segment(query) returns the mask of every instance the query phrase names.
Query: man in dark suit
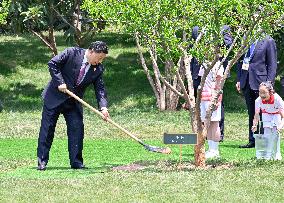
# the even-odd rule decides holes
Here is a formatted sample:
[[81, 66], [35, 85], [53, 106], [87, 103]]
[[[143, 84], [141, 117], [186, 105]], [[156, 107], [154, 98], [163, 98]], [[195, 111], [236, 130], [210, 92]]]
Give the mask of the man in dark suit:
[[51, 79], [45, 88], [42, 95], [44, 101], [41, 124], [38, 141], [37, 155], [38, 159], [38, 170], [45, 170], [49, 159], [49, 152], [53, 141], [55, 128], [59, 115], [63, 114], [67, 125], [68, 147], [70, 164], [72, 169], [84, 169], [83, 159], [82, 155], [84, 134], [83, 113], [82, 105], [66, 94], [66, 89], [68, 89], [77, 95], [82, 98], [87, 87], [91, 84], [93, 84], [99, 108], [106, 119], [109, 117], [107, 106], [107, 96], [102, 76], [105, 69], [101, 63], [108, 52], [108, 48], [105, 42], [97, 41], [90, 44], [89, 49], [84, 49], [76, 47], [68, 48], [61, 53], [51, 59], [48, 64]]
[[[249, 119], [249, 141], [246, 145], [241, 145], [240, 148], [255, 148], [255, 140], [253, 136], [253, 132], [251, 130], [253, 123], [253, 119], [255, 112], [255, 100], [259, 95], [259, 91], [258, 91], [260, 83], [266, 81], [270, 81], [274, 82], [276, 73], [277, 65], [277, 58], [276, 45], [274, 39], [268, 36], [263, 39], [257, 41], [250, 46], [247, 53], [242, 57], [240, 61], [237, 65], [237, 80], [236, 87], [239, 92], [242, 91], [245, 98], [248, 111]], [[258, 132], [254, 132], [257, 134]]]
[[[201, 66], [198, 62], [196, 58], [192, 58], [190, 66], [192, 75], [193, 85], [194, 89], [194, 93], [195, 99], [197, 96], [197, 91], [198, 87], [200, 84], [201, 80], [201, 76], [198, 75]], [[230, 47], [233, 41], [233, 39], [230, 33], [230, 28], [228, 25], [224, 25], [222, 28], [221, 33], [223, 36], [224, 45], [225, 45], [227, 49]], [[221, 141], [223, 141], [224, 137], [224, 103], [222, 99], [221, 106], [221, 119], [219, 123], [221, 134]], [[196, 26], [192, 28], [192, 37], [195, 41], [196, 40], [199, 34], [198, 32], [200, 27]], [[228, 64], [228, 60], [225, 60], [223, 65], [225, 68]]]

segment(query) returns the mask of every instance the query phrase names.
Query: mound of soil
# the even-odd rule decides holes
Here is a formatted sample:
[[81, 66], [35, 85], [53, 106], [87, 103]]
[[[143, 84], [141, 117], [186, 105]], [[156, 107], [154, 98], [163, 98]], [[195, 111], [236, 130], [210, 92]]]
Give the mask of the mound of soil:
[[124, 171], [134, 171], [141, 170], [145, 169], [145, 166], [138, 164], [128, 164], [130, 165], [117, 166], [112, 168], [112, 170], [117, 171], [121, 171], [119, 170]]
[[113, 167], [112, 168], [113, 171], [138, 171], [142, 170], [161, 171], [175, 171], [179, 170], [183, 171], [200, 170], [207, 170], [212, 169], [223, 170], [230, 169], [234, 167], [233, 164], [229, 163], [211, 163], [207, 164], [204, 168], [197, 167], [191, 162], [184, 162], [180, 163], [168, 161], [158, 161], [154, 162], [141, 162], [133, 163], [128, 165], [124, 165]]

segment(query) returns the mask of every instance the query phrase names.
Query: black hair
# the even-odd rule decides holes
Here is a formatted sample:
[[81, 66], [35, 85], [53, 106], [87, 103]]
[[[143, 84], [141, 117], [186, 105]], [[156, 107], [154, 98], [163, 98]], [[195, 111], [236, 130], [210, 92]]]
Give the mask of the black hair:
[[273, 83], [270, 81], [267, 81], [263, 82], [259, 85], [261, 86], [265, 86], [269, 92], [269, 93], [273, 94], [275, 91], [274, 90]]
[[195, 41], [198, 37], [199, 33], [199, 27], [198, 26], [194, 26], [192, 29], [192, 37]]
[[88, 49], [96, 52], [97, 53], [103, 53], [108, 54], [108, 47], [106, 43], [102, 41], [94, 41], [96, 42], [92, 42], [89, 47]]

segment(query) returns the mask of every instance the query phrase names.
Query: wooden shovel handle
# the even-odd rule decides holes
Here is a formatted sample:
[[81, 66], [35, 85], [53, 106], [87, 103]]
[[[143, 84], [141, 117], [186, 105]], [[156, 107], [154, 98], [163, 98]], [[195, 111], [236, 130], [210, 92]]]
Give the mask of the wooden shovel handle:
[[[103, 114], [99, 111], [80, 98], [72, 92], [70, 90], [66, 89], [66, 92], [67, 94], [75, 99], [83, 105], [90, 109], [91, 110], [104, 119], [105, 118]], [[138, 138], [133, 134], [119, 125], [109, 118], [106, 119], [106, 120], [117, 128], [119, 129], [131, 137], [135, 140], [139, 142], [141, 144], [143, 144], [142, 140], [141, 140]]]

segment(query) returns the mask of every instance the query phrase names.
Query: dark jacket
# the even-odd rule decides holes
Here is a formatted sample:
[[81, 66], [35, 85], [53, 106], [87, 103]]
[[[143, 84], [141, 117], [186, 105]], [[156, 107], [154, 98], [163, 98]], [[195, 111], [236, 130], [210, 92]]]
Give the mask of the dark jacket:
[[[80, 85], [76, 86], [76, 81], [78, 77], [79, 73], [86, 50], [81, 48], [73, 47], [66, 49], [61, 53], [51, 59], [48, 63], [51, 79], [43, 91], [42, 96], [44, 100], [44, 104], [50, 109], [54, 108], [58, 106], [70, 97], [67, 94], [63, 93], [58, 90], [58, 86], [65, 83], [67, 86], [67, 88], [81, 98], [82, 98], [87, 87], [91, 84], [93, 84], [95, 90], [96, 96], [97, 101], [100, 108], [107, 106], [107, 96], [104, 84], [102, 77], [104, 69], [103, 64], [98, 64], [95, 71], [93, 66], [91, 66], [83, 80]], [[82, 110], [82, 106], [79, 104], [80, 110]]]
[[[195, 57], [193, 57], [190, 64], [190, 68], [192, 76], [193, 84], [193, 85], [196, 90], [199, 85], [200, 83], [200, 77], [199, 79], [198, 75], [201, 65], [200, 65]], [[196, 26], [194, 28], [193, 26], [192, 33], [192, 39], [195, 40], [197, 39], [199, 32], [198, 34], [199, 28], [200, 27]]]
[[241, 59], [237, 65], [237, 79], [239, 83], [240, 81], [240, 86], [241, 88], [245, 88], [247, 82], [249, 82], [250, 88], [253, 90], [258, 90], [259, 88], [260, 83], [266, 81], [270, 81], [274, 82], [276, 74], [277, 64], [277, 54], [275, 41], [271, 37], [267, 36], [262, 40], [258, 41], [255, 47], [251, 60], [249, 64], [249, 69], [247, 70], [243, 70], [242, 67], [244, 57], [243, 55]]

